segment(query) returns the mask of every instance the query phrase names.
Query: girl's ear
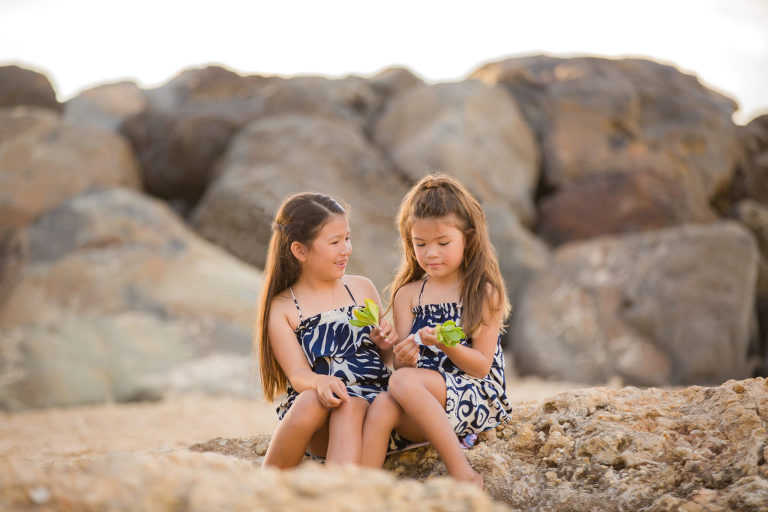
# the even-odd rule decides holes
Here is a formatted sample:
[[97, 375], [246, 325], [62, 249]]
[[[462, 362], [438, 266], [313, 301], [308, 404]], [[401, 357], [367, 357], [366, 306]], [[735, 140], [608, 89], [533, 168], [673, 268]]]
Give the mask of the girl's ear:
[[305, 245], [297, 241], [293, 241], [290, 246], [291, 252], [298, 261], [302, 262], [306, 261], [306, 256], [307, 250]]

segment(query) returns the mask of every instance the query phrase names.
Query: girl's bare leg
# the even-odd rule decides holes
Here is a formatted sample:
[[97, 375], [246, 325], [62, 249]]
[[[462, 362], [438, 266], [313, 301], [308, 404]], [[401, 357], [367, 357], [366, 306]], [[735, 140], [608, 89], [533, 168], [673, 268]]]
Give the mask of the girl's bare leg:
[[408, 420], [401, 406], [397, 403], [389, 392], [382, 392], [375, 399], [368, 410], [363, 427], [363, 435], [362, 440], [363, 450], [361, 462], [362, 466], [378, 468], [382, 467], [385, 460], [390, 436], [393, 429], [411, 441], [421, 441], [425, 439], [418, 426]]
[[[299, 394], [289, 410], [281, 421], [273, 434], [263, 462], [263, 466], [272, 466], [283, 469], [296, 467], [301, 461], [308, 446], [313, 453], [321, 456], [325, 454], [323, 439], [319, 439], [318, 433], [327, 423], [329, 410], [323, 406], [314, 390], [308, 390]], [[322, 449], [322, 453], [317, 453], [314, 449]]]
[[351, 397], [348, 401], [330, 411], [328, 445], [326, 463], [331, 464], [360, 464], [361, 453], [363, 424], [369, 404], [365, 399], [357, 397]]
[[444, 378], [436, 371], [417, 368], [400, 368], [389, 378], [389, 392], [408, 416], [419, 428], [423, 434], [439, 453], [450, 475], [457, 480], [472, 482], [482, 487], [482, 478], [469, 464], [445, 412], [446, 390]]

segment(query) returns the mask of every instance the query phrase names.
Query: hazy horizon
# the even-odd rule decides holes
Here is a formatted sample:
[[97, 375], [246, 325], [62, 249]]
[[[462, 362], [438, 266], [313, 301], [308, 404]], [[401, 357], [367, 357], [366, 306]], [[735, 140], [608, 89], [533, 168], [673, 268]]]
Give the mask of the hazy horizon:
[[155, 4], [148, 0], [119, 4], [87, 0], [4, 0], [0, 5], [4, 29], [0, 34], [0, 65], [15, 64], [46, 73], [62, 102], [90, 87], [123, 80], [135, 81], [142, 88], [155, 88], [183, 70], [211, 64], [221, 65], [240, 73], [286, 76], [313, 75], [332, 77], [351, 75], [369, 76], [390, 66], [404, 66], [430, 83], [462, 80], [484, 63], [531, 54], [563, 56], [590, 55], [612, 58], [639, 57], [673, 65], [683, 72], [693, 74], [707, 86], [736, 100], [741, 107], [734, 118], [743, 124], [768, 109], [768, 0], [651, 0], [630, 9], [625, 3], [597, 0], [574, 3], [558, 0], [543, 0], [534, 4], [480, 0], [467, 10], [464, 3], [393, 0], [385, 5], [338, 0], [321, 3], [302, 0], [273, 4], [220, 0], [212, 10], [209, 3], [168, 0]]

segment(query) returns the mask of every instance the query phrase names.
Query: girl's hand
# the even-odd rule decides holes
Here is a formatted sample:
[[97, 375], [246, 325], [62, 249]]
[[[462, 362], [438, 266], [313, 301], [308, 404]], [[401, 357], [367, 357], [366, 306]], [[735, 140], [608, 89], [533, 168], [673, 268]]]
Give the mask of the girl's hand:
[[415, 367], [418, 362], [420, 350], [419, 349], [419, 345], [414, 339], [414, 335], [412, 334], [399, 342], [394, 346], [393, 351], [396, 361], [401, 364], [397, 366], [408, 366]]
[[386, 351], [392, 349], [392, 343], [390, 338], [394, 332], [394, 328], [383, 319], [381, 319], [378, 326], [373, 327], [370, 332], [370, 338], [379, 349]]
[[319, 399], [322, 405], [328, 408], [334, 408], [349, 400], [349, 396], [345, 385], [339, 378], [327, 375], [318, 376], [318, 381], [316, 385], [316, 390]]
[[433, 327], [426, 326], [418, 330], [418, 334], [423, 345], [438, 345], [439, 343], [435, 333], [435, 328]]

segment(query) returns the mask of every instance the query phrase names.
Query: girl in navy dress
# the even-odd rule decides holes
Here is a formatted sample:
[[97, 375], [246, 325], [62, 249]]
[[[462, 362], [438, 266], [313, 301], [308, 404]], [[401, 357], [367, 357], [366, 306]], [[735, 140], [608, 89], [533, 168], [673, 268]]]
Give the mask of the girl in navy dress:
[[[390, 448], [398, 448], [413, 442], [429, 441], [440, 454], [449, 474], [458, 480], [468, 481], [482, 487], [482, 478], [469, 464], [462, 450], [461, 440], [494, 427], [508, 417], [511, 407], [505, 393], [504, 358], [500, 343], [500, 333], [510, 308], [495, 251], [489, 240], [484, 213], [476, 199], [456, 180], [446, 175], [439, 174], [426, 177], [413, 186], [404, 199], [397, 219], [403, 246], [403, 262], [390, 289], [395, 331], [410, 334], [394, 345], [395, 371], [389, 379], [388, 391], [377, 396], [369, 410], [364, 424], [363, 441], [366, 447], [362, 462], [366, 466], [379, 467], [383, 464], [391, 434]], [[460, 344], [450, 347], [438, 342], [434, 326], [451, 319], [461, 326], [468, 336]]]
[[356, 327], [349, 324], [353, 309], [369, 297], [380, 306], [380, 298], [372, 282], [362, 276], [344, 276], [351, 252], [350, 233], [346, 209], [334, 199], [318, 193], [301, 193], [287, 198], [276, 215], [268, 251], [256, 331], [256, 349], [259, 357], [261, 381], [265, 396], [269, 401], [286, 392], [286, 397], [277, 409], [280, 422], [273, 435], [263, 465], [289, 468], [297, 466], [306, 452], [317, 457], [325, 457], [328, 463], [359, 463], [362, 449], [362, 424], [370, 403], [386, 386], [389, 374], [386, 362], [392, 361], [392, 345], [387, 339], [394, 334], [392, 326], [383, 321], [377, 326]]

